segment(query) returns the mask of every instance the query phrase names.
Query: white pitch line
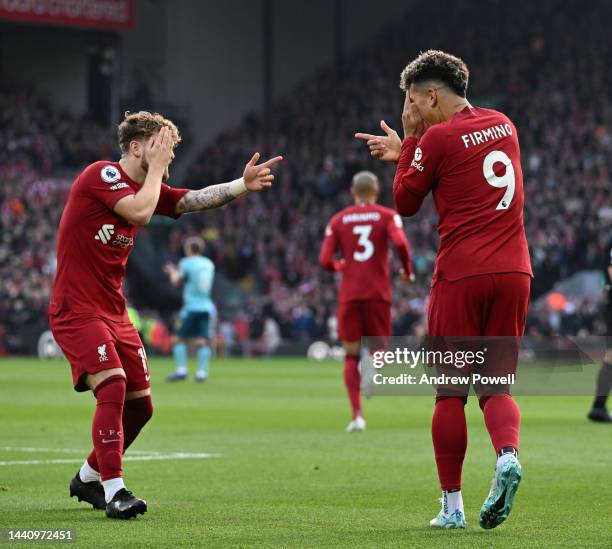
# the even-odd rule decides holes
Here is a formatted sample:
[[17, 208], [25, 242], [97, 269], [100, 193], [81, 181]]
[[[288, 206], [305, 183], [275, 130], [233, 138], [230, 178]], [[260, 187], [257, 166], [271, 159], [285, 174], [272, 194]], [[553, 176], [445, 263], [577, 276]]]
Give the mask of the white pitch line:
[[[77, 449], [55, 448], [25, 447], [13, 447], [6, 446], [0, 447], [0, 451], [2, 451], [32, 453], [73, 453], [82, 454], [87, 453], [92, 449]], [[162, 454], [162, 452], [154, 451], [133, 450], [129, 450], [129, 454], [156, 455]]]
[[221, 454], [209, 453], [180, 453], [162, 454], [148, 455], [126, 456], [122, 459], [125, 461], [142, 461], [165, 460], [170, 460], [175, 459], [179, 460], [192, 459], [206, 459], [217, 458], [221, 456]]
[[[171, 453], [165, 454], [157, 453], [150, 455], [135, 455], [133, 456], [127, 455], [123, 457], [123, 461], [142, 461], [165, 460], [205, 459], [217, 458], [222, 454], [204, 453]], [[74, 459], [60, 459], [38, 460], [22, 460], [0, 461], [0, 466], [19, 465], [63, 464], [80, 463], [80, 459]]]

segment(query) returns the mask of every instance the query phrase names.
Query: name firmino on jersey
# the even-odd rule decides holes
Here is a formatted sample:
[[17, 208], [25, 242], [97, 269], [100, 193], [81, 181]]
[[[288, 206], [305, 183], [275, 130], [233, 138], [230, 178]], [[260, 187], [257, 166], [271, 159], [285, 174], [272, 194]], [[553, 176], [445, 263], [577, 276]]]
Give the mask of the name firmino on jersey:
[[488, 141], [498, 139], [512, 135], [512, 129], [509, 124], [492, 126], [483, 130], [479, 130], [471, 133], [465, 134], [461, 136], [465, 146], [467, 148], [471, 145], [477, 145], [486, 143]]

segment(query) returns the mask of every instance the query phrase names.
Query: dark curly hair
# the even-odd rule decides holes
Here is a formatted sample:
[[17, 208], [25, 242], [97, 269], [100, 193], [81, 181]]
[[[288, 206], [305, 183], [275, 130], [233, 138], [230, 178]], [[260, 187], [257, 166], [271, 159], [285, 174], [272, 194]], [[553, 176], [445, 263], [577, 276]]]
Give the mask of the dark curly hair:
[[469, 71], [466, 65], [460, 58], [439, 50], [429, 50], [421, 53], [418, 57], [408, 64], [401, 74], [400, 81], [400, 88], [406, 92], [412, 83], [417, 84], [424, 81], [431, 80], [439, 80], [445, 84], [459, 96], [465, 97], [467, 89], [469, 77]]

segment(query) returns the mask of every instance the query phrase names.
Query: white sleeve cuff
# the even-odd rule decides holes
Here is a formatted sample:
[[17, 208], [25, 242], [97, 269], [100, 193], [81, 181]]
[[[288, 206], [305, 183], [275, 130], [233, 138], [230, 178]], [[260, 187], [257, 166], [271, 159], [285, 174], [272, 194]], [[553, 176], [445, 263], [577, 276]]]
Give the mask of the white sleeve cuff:
[[230, 192], [235, 198], [244, 194], [248, 191], [243, 176], [241, 178], [234, 180], [229, 183], [229, 188]]

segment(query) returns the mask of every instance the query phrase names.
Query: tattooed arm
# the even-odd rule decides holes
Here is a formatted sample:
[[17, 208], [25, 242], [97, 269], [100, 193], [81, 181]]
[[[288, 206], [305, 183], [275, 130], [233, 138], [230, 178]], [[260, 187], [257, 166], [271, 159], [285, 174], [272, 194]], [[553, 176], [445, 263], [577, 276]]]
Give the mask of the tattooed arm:
[[238, 195], [233, 195], [230, 189], [231, 183], [225, 183], [214, 185], [198, 190], [193, 190], [186, 193], [176, 205], [176, 213], [180, 214], [207, 210], [219, 207], [235, 199]]
[[180, 199], [176, 206], [176, 214], [209, 210], [219, 207], [231, 201], [245, 193], [259, 191], [271, 187], [274, 177], [271, 173], [271, 166], [281, 161], [283, 157], [277, 156], [259, 165], [255, 165], [260, 156], [256, 152], [246, 166], [242, 178], [227, 183], [223, 183], [188, 192]]

